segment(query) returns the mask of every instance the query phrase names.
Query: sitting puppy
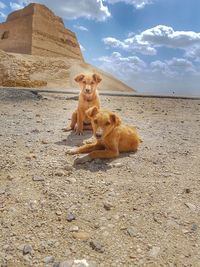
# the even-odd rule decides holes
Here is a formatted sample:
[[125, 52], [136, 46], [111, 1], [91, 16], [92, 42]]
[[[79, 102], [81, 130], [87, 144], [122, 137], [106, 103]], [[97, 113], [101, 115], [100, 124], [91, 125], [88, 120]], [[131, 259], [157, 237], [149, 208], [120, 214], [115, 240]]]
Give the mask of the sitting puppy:
[[67, 128], [63, 129], [64, 131], [75, 130], [77, 134], [81, 135], [82, 134], [84, 129], [92, 129], [90, 120], [86, 114], [86, 111], [91, 107], [96, 106], [100, 109], [100, 101], [97, 89], [97, 85], [101, 82], [101, 78], [98, 74], [88, 75], [81, 74], [77, 76], [76, 75], [75, 80], [78, 84], [79, 82], [80, 90], [78, 106], [77, 110], [74, 111], [72, 115], [71, 124]]
[[113, 158], [118, 156], [120, 152], [126, 152], [137, 151], [139, 145], [142, 141], [137, 133], [135, 128], [122, 124], [120, 118], [114, 113], [107, 111], [100, 110], [96, 107], [92, 107], [86, 112], [91, 121], [94, 133], [96, 140], [94, 143], [81, 146], [81, 147], [69, 149], [66, 153], [70, 154], [89, 153], [88, 157], [84, 158], [82, 162], [80, 157], [77, 163], [81, 163], [90, 159], [102, 158], [106, 159], [107, 158]]

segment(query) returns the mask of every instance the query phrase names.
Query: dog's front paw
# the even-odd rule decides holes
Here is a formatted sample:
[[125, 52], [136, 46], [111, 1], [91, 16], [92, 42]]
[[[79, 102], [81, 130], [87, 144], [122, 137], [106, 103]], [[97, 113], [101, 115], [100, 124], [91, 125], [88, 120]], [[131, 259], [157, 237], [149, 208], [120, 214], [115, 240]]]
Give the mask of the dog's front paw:
[[62, 128], [62, 131], [65, 132], [71, 131], [73, 129], [69, 126], [65, 127], [67, 128]]
[[92, 160], [87, 154], [86, 156], [82, 156], [75, 159], [74, 161], [74, 165], [83, 164]]
[[72, 155], [77, 154], [78, 154], [78, 148], [70, 148], [72, 149], [67, 149], [65, 153], [68, 154]]
[[95, 142], [95, 138], [93, 135], [92, 137], [83, 141], [83, 144], [91, 144]]
[[81, 129], [76, 125], [74, 129], [74, 130], [77, 136], [78, 135], [83, 135], [83, 130]]
[[75, 130], [76, 135], [83, 135], [83, 131], [81, 131], [77, 130], [76, 132]]

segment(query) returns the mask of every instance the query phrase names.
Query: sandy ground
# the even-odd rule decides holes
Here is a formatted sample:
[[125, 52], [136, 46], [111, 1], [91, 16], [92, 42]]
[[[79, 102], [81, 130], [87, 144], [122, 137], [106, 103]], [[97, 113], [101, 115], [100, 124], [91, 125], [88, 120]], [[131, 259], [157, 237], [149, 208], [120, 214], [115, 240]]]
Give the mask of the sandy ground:
[[123, 154], [115, 160], [99, 160], [73, 167], [74, 156], [65, 155], [66, 148], [79, 144], [91, 135], [90, 131], [80, 138], [73, 133], [65, 133], [61, 130], [66, 124], [77, 104], [76, 100], [69, 99], [66, 95], [47, 95], [38, 96], [29, 92], [0, 90], [0, 129], [1, 146], [0, 155], [0, 228], [0, 262], [2, 267], [45, 266], [43, 267], [96, 266], [104, 267], [111, 266], [116, 267], [120, 266], [177, 267], [200, 267], [200, 156], [199, 150], [200, 146], [199, 128], [200, 124], [200, 100], [167, 99], [101, 96], [103, 106], [117, 112], [125, 122], [136, 126], [144, 141], [137, 153]]

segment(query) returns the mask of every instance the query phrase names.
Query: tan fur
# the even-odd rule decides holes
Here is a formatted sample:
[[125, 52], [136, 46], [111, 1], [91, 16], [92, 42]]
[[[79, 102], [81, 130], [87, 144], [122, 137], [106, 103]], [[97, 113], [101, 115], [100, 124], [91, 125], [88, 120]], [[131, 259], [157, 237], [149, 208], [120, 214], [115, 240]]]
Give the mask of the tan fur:
[[87, 111], [87, 115], [91, 120], [95, 137], [96, 137], [96, 141], [91, 144], [87, 144], [77, 148], [68, 149], [67, 153], [70, 154], [89, 153], [89, 157], [93, 159], [98, 158], [113, 158], [118, 156], [120, 152], [128, 152], [137, 151], [139, 145], [142, 141], [137, 132], [135, 128], [125, 125], [121, 123], [121, 119], [114, 113], [107, 111], [100, 110], [96, 107], [92, 107]]
[[92, 129], [90, 119], [87, 115], [86, 112], [89, 108], [96, 106], [100, 109], [100, 101], [97, 89], [97, 85], [101, 82], [101, 78], [98, 74], [88, 75], [83, 74], [79, 74], [79, 75], [75, 77], [75, 80], [78, 84], [79, 82], [80, 90], [78, 105], [77, 109], [73, 112], [71, 120], [71, 124], [66, 128], [63, 130], [67, 131], [71, 130], [75, 130], [77, 134], [83, 134], [83, 130], [86, 129]]

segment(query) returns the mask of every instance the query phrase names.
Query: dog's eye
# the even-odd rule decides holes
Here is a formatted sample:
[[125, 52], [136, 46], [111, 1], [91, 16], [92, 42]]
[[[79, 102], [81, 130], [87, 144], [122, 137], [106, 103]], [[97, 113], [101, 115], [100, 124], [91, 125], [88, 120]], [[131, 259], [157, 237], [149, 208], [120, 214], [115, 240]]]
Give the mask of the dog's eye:
[[94, 122], [96, 124], [99, 122], [95, 119]]
[[107, 126], [109, 126], [111, 124], [108, 120], [105, 124]]

